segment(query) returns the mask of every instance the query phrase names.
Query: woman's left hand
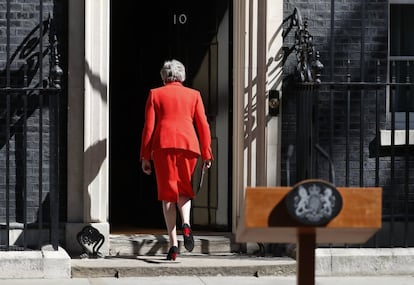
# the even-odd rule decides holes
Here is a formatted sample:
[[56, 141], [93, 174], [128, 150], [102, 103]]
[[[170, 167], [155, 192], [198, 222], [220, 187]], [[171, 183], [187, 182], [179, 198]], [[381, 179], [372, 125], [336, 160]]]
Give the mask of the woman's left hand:
[[210, 160], [205, 160], [204, 163], [203, 167], [206, 168], [210, 168], [212, 164], [212, 161]]

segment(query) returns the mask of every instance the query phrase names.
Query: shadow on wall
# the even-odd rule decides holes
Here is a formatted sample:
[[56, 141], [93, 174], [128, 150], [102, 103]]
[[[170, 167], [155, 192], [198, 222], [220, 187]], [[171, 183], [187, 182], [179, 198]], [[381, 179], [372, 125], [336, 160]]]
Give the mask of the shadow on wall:
[[[97, 141], [97, 142], [92, 145], [85, 151], [84, 155], [85, 163], [86, 161], [85, 168], [85, 175], [84, 179], [85, 183], [85, 187], [89, 186], [97, 176], [100, 170], [103, 163], [107, 157], [107, 139]], [[91, 198], [88, 194], [84, 201], [84, 207], [91, 209]], [[89, 215], [89, 216], [85, 218], [89, 221], [93, 218]], [[90, 210], [86, 212], [90, 215]]]

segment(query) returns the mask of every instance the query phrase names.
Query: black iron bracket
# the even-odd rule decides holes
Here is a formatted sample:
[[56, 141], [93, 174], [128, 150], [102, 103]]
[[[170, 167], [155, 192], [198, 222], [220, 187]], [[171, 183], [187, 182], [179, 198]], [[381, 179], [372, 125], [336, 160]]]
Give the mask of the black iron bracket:
[[99, 252], [99, 250], [102, 246], [105, 240], [104, 235], [100, 233], [97, 229], [89, 225], [83, 228], [77, 235], [77, 240], [82, 248], [82, 252], [79, 258], [100, 258], [104, 257], [102, 253]]
[[297, 79], [301, 82], [311, 82], [320, 83], [321, 73], [324, 67], [319, 58], [319, 51], [316, 50], [313, 43], [313, 37], [308, 30], [308, 24], [306, 20], [302, 20], [301, 12], [296, 8], [295, 8], [292, 14], [283, 21], [285, 22], [289, 21], [289, 25], [284, 31], [282, 35], [284, 39], [285, 39], [292, 29], [295, 28], [294, 41], [293, 45], [290, 47], [283, 47], [284, 53], [282, 64], [284, 65], [289, 55], [293, 52], [295, 52], [297, 61], [296, 70], [295, 68]]

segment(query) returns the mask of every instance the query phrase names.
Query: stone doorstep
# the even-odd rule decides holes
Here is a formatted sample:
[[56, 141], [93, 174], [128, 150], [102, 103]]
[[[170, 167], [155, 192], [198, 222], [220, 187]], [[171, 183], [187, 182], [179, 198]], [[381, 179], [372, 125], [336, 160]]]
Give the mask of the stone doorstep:
[[[169, 249], [168, 235], [162, 235], [140, 234], [138, 235], [110, 235], [110, 243], [109, 256], [134, 256], [141, 255], [139, 256], [162, 254], [166, 254]], [[192, 253], [199, 254], [219, 255], [233, 252], [232, 251], [232, 239], [230, 236], [220, 235], [194, 235], [194, 241], [195, 245]], [[185, 251], [183, 244], [183, 239], [181, 235], [178, 235], [180, 253]]]
[[41, 250], [35, 251], [0, 251], [0, 279], [4, 279], [13, 278], [17, 279], [32, 278], [70, 278], [71, 274], [71, 259], [64, 249], [60, 248], [56, 251], [49, 246], [44, 246]]
[[277, 275], [282, 276], [295, 275], [296, 262], [289, 258], [260, 258], [236, 255], [230, 256], [216, 256], [188, 254], [183, 255], [179, 254], [176, 261], [166, 261], [165, 255], [149, 256], [138, 256], [134, 258], [111, 257], [99, 260], [90, 260], [72, 259], [72, 277], [81, 278], [85, 278], [94, 276], [103, 277], [119, 277], [162, 276], [262, 276]]
[[[215, 276], [219, 275], [226, 276], [264, 276], [268, 275], [279, 276], [296, 275], [296, 260], [286, 257], [260, 257], [236, 254], [224, 256], [200, 255], [187, 253], [180, 254], [175, 262], [165, 261], [165, 255], [143, 256], [138, 256], [126, 258], [120, 257], [110, 257], [98, 260], [88, 260], [72, 259], [72, 277], [89, 277], [93, 276], [104, 277], [115, 277], [166, 276], [164, 275], [179, 276], [195, 275], [200, 276]], [[333, 249], [316, 249], [316, 276], [347, 276], [351, 275], [362, 276], [385, 275], [414, 275], [414, 248], [373, 249], [359, 248], [335, 248]]]
[[[414, 248], [317, 248], [315, 252], [316, 256], [315, 264], [316, 270], [315, 274], [322, 275], [360, 274], [414, 274]], [[169, 248], [167, 235], [111, 235], [110, 256], [150, 256], [166, 254]], [[238, 247], [239, 245], [235, 244], [230, 234], [226, 235], [199, 235], [195, 234], [195, 247], [191, 254], [203, 254], [211, 257], [241, 252]], [[257, 243], [246, 243], [245, 248], [244, 255], [255, 258], [260, 249]], [[178, 235], [181, 255], [186, 255], [187, 253], [183, 246], [182, 236]], [[295, 257], [295, 251], [289, 252], [289, 245], [283, 255], [290, 257]], [[292, 243], [291, 246], [296, 247]]]

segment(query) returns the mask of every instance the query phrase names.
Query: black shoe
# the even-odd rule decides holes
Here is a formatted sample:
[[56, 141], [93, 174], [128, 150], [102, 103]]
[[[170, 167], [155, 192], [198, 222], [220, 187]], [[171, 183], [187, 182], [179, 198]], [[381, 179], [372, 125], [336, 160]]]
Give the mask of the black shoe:
[[172, 246], [169, 250], [169, 251], [166, 258], [167, 260], [171, 260], [175, 261], [178, 253], [178, 247], [174, 246]]
[[194, 246], [194, 239], [190, 226], [187, 224], [183, 224], [183, 230], [184, 246], [187, 250], [191, 252], [193, 250]]

